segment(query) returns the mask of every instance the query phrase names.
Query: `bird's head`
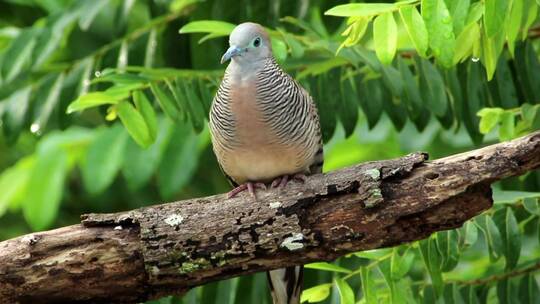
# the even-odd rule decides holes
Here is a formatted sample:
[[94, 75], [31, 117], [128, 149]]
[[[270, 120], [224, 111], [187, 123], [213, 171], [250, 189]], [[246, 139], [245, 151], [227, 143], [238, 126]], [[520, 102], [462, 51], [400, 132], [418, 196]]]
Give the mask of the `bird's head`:
[[262, 26], [255, 23], [247, 22], [237, 25], [229, 36], [229, 44], [230, 46], [221, 59], [221, 63], [231, 60], [240, 64], [247, 64], [259, 62], [272, 56], [271, 42], [268, 34]]

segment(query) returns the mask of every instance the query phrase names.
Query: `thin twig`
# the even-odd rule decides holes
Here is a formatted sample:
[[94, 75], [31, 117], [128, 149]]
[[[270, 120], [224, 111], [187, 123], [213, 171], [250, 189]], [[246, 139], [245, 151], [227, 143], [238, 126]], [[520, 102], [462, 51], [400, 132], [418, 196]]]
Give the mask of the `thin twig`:
[[498, 281], [515, 277], [530, 273], [536, 272], [536, 271], [540, 270], [540, 262], [538, 262], [531, 266], [525, 268], [513, 270], [513, 271], [501, 274], [489, 276], [485, 278], [472, 280], [456, 280], [447, 283], [456, 283], [460, 285], [483, 285]]

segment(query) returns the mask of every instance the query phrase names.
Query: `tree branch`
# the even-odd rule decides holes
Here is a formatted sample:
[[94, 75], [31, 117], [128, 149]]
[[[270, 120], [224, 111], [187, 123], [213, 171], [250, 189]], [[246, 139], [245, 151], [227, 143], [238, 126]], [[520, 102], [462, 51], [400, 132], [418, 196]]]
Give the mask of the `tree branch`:
[[396, 245], [424, 238], [437, 231], [459, 227], [468, 219], [491, 207], [492, 203], [490, 184], [499, 179], [522, 174], [540, 167], [540, 131], [518, 139], [426, 163], [427, 154], [417, 153], [397, 159], [366, 163], [322, 175], [310, 176], [305, 184], [290, 184], [287, 189], [259, 192], [257, 203], [247, 195], [229, 200], [220, 195], [154, 206], [113, 214], [90, 214], [82, 216], [82, 224], [23, 236], [0, 243], [0, 303], [25, 302], [38, 303], [68, 301], [91, 302], [138, 302], [171, 294], [180, 294], [192, 287], [227, 278], [281, 267], [323, 260], [329, 261], [350, 252]]

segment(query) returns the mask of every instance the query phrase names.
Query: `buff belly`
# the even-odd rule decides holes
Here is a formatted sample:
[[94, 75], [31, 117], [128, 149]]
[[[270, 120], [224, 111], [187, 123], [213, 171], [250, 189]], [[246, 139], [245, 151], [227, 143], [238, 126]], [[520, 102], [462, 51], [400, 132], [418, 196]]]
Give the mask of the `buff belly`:
[[295, 149], [287, 147], [277, 148], [279, 147], [263, 147], [251, 148], [242, 147], [223, 155], [224, 159], [221, 161], [224, 170], [236, 183], [241, 184], [248, 181], [259, 182], [269, 182], [280, 176], [298, 173], [306, 171], [309, 166], [308, 160], [304, 160], [299, 157], [300, 153]]

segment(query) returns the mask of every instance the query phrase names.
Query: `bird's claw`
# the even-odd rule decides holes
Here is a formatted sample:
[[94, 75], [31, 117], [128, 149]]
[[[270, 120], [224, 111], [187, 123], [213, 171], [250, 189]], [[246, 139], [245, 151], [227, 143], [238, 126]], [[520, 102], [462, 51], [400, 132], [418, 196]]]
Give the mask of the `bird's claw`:
[[285, 175], [277, 178], [273, 180], [271, 184], [271, 188], [283, 188], [287, 185], [290, 180], [294, 180], [303, 183], [305, 183], [306, 179], [306, 175], [304, 174], [299, 174], [299, 173], [291, 176], [289, 175]]
[[252, 197], [256, 199], [255, 189], [258, 188], [265, 190], [267, 189], [266, 185], [264, 183], [256, 182], [258, 183], [248, 182], [237, 187], [232, 190], [227, 194], [227, 198], [232, 198], [239, 194], [240, 193], [245, 191], [246, 189], [250, 193]]

